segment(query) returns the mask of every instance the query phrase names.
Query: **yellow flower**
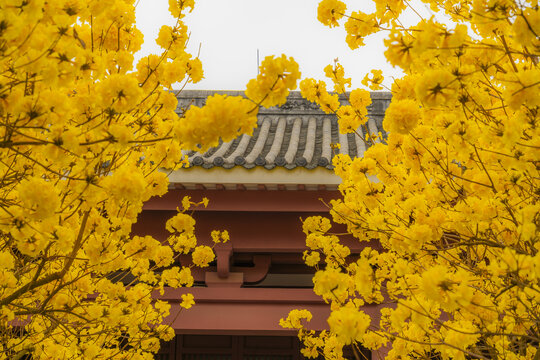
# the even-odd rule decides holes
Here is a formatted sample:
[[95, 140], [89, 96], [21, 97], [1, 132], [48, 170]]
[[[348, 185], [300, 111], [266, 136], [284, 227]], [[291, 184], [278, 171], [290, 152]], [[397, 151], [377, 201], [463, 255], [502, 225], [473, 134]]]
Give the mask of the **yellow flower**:
[[538, 34], [540, 34], [540, 12], [538, 9], [528, 8], [520, 14], [518, 14], [513, 24], [512, 29], [514, 32], [516, 40], [520, 43], [525, 46], [538, 46], [539, 43]]
[[387, 39], [383, 40], [386, 47], [385, 56], [388, 61], [394, 66], [398, 66], [405, 69], [409, 67], [411, 63], [412, 59], [412, 55], [414, 48], [414, 42], [413, 38], [409, 35], [405, 35], [399, 31], [391, 31]]
[[221, 230], [221, 236], [223, 243], [229, 242], [230, 238], [229, 234], [227, 230], [223, 230], [222, 232]]
[[334, 91], [338, 93], [343, 93], [347, 88], [351, 86], [351, 78], [345, 78], [344, 69], [342, 65], [336, 62], [333, 66], [329, 65], [324, 68], [325, 76], [331, 79], [334, 84]]
[[371, 323], [371, 318], [363, 312], [358, 310], [352, 303], [348, 303], [347, 305], [338, 309], [333, 311], [328, 319], [328, 323], [330, 327], [331, 332], [337, 335], [338, 340], [348, 345], [356, 341], [361, 341], [362, 337]]
[[10, 252], [6, 251], [0, 251], [0, 268], [2, 269], [6, 269], [10, 270], [13, 269], [14, 265], [14, 261], [13, 257]]
[[203, 245], [201, 246], [197, 246], [193, 252], [192, 255], [192, 259], [194, 264], [199, 267], [208, 267], [210, 262], [211, 262], [215, 259], [215, 255], [212, 249], [208, 246]]
[[178, 139], [185, 144], [185, 148], [205, 150], [218, 144], [220, 137], [226, 142], [235, 138], [240, 134], [245, 133], [251, 134], [257, 123], [257, 112], [251, 110], [257, 110], [250, 101], [241, 97], [237, 97], [222, 95], [215, 95], [207, 98], [205, 106], [201, 108], [196, 106], [192, 106], [185, 112], [184, 117], [176, 124], [175, 133]]
[[312, 315], [309, 311], [304, 309], [302, 310], [295, 309], [290, 311], [286, 319], [280, 318], [280, 326], [286, 328], [295, 329], [299, 329], [303, 328], [302, 320], [306, 320], [308, 322], [312, 320]]
[[172, 16], [176, 18], [180, 18], [184, 17], [183, 11], [189, 8], [189, 12], [193, 11], [194, 5], [194, 0], [169, 0], [169, 11], [172, 15]]
[[372, 90], [380, 90], [384, 88], [381, 85], [384, 78], [382, 75], [382, 71], [380, 70], [371, 70], [371, 78], [369, 73], [365, 75], [365, 76], [362, 81], [362, 84], [369, 87]]
[[202, 64], [199, 58], [195, 58], [195, 59], [188, 60], [186, 64], [187, 71], [186, 71], [189, 76], [190, 77], [189, 82], [196, 83], [200, 82], [203, 78], [203, 71]]
[[343, 17], [346, 9], [346, 4], [338, 0], [322, 0], [318, 6], [317, 15], [317, 19], [322, 23], [327, 26], [332, 27], [340, 25], [336, 22]]
[[145, 190], [147, 185], [143, 173], [139, 168], [133, 167], [131, 168], [126, 166], [118, 169], [110, 176], [104, 179], [102, 182], [103, 187], [107, 189], [111, 195], [118, 199], [137, 202], [143, 200], [147, 200], [146, 192]]
[[161, 280], [170, 287], [177, 288], [182, 286], [182, 284], [180, 280], [180, 273], [179, 269], [176, 265], [174, 268], [168, 269], [163, 270], [161, 276]]
[[403, 100], [392, 101], [390, 105], [386, 111], [383, 123], [384, 129], [388, 132], [396, 132], [402, 134], [406, 134], [413, 129], [421, 118], [421, 113], [420, 108], [414, 100], [405, 99]]
[[348, 106], [341, 106], [337, 112], [339, 128], [339, 132], [343, 134], [355, 132], [361, 124], [363, 124], [368, 120], [364, 117], [359, 117], [352, 107], [347, 105]]
[[352, 50], [364, 45], [364, 38], [369, 35], [378, 31], [379, 25], [377, 20], [374, 14], [366, 14], [360, 11], [355, 11], [357, 12], [353, 12], [345, 24], [345, 29], [347, 32], [346, 41], [349, 46]]
[[437, 69], [435, 70], [427, 70], [417, 81], [415, 91], [416, 96], [422, 105], [433, 107], [443, 105], [451, 101], [457, 97], [457, 82], [456, 77], [451, 74], [447, 69]]
[[312, 102], [316, 102], [321, 108], [321, 109], [327, 113], [335, 113], [338, 109], [340, 105], [339, 98], [338, 94], [329, 94], [326, 89], [326, 84], [322, 81], [317, 81], [308, 78], [301, 81], [300, 86], [302, 96], [308, 100]]
[[394, 100], [401, 100], [409, 98], [410, 99], [414, 99], [416, 95], [415, 94], [414, 89], [416, 84], [417, 76], [412, 75], [408, 75], [403, 77], [399, 79], [395, 79], [392, 85], [391, 89]]
[[192, 234], [194, 230], [195, 220], [189, 215], [180, 213], [169, 219], [166, 224], [166, 228], [170, 233], [179, 232], [184, 232], [188, 234]]
[[155, 255], [151, 258], [154, 262], [156, 267], [158, 267], [162, 268], [171, 265], [174, 260], [173, 256], [173, 252], [170, 246], [158, 246], [155, 250]]
[[527, 107], [534, 107], [540, 105], [540, 97], [537, 95], [540, 88], [540, 69], [536, 69], [524, 70], [514, 75], [512, 81], [509, 81], [506, 89], [503, 94], [506, 101], [512, 109], [516, 110], [523, 105]]
[[[314, 286], [313, 291], [318, 295], [322, 296], [326, 301], [330, 300], [339, 302], [347, 297], [348, 290], [349, 277], [347, 274], [343, 273], [336, 269], [332, 268], [328, 268], [326, 269], [317, 271], [313, 279]], [[323, 251], [328, 252], [329, 248], [328, 248]]]
[[184, 47], [188, 37], [187, 32], [187, 27], [183, 26], [181, 23], [180, 26], [173, 27], [165, 25], [161, 27], [157, 38], [156, 39], [156, 43], [163, 48], [168, 49], [172, 46], [177, 46]]
[[371, 96], [369, 92], [363, 89], [356, 89], [350, 92], [349, 101], [352, 107], [362, 115], [367, 115], [367, 107], [372, 104]]
[[211, 237], [213, 242], [217, 244], [218, 243], [220, 242], [220, 231], [216, 230], [213, 230], [211, 233]]
[[192, 286], [194, 281], [190, 268], [186, 267], [183, 267], [180, 271], [179, 277], [179, 281], [183, 284], [185, 284], [185, 286], [190, 287]]
[[209, 203], [209, 199], [205, 197], [204, 197], [201, 202], [202, 204], [205, 208], [207, 207]]
[[18, 196], [21, 202], [21, 204], [28, 212], [28, 216], [40, 220], [54, 216], [60, 205], [57, 190], [52, 183], [41, 178], [31, 177], [31, 178], [23, 180], [17, 187]]
[[182, 294], [181, 297], [182, 297], [182, 301], [180, 304], [180, 306], [186, 309], [188, 309], [192, 307], [195, 304], [194, 297], [192, 294]]
[[133, 131], [130, 127], [119, 124], [112, 124], [108, 129], [110, 133], [119, 144], [123, 146], [127, 146], [134, 136]]
[[311, 267], [316, 266], [320, 261], [320, 255], [318, 252], [314, 251], [309, 252], [306, 250], [303, 255], [303, 259], [306, 264], [307, 265]]
[[326, 91], [326, 84], [322, 81], [317, 81], [311, 78], [307, 78], [300, 82], [300, 88], [302, 96], [308, 100], [308, 101], [315, 102], [320, 95], [321, 94]]
[[318, 232], [325, 233], [330, 230], [331, 226], [330, 219], [325, 217], [317, 216], [312, 216], [307, 218], [303, 222], [303, 232], [307, 235], [314, 232]]
[[168, 316], [171, 306], [171, 304], [165, 301], [160, 300], [156, 300], [155, 304], [154, 302], [154, 307], [164, 316]]
[[189, 210], [189, 209], [193, 203], [191, 201], [191, 197], [189, 196], [184, 196], [182, 200], [182, 207], [184, 211]]
[[376, 9], [376, 13], [377, 17], [381, 19], [382, 21], [386, 22], [395, 17], [397, 17], [405, 10], [407, 6], [407, 2], [400, 0], [375, 0]]
[[143, 92], [136, 77], [132, 76], [117, 74], [113, 74], [108, 77], [98, 86], [98, 90], [104, 104], [110, 105], [116, 112], [122, 112], [131, 110], [136, 104], [140, 102], [143, 96]]
[[284, 54], [280, 57], [268, 56], [262, 61], [260, 68], [260, 72], [256, 79], [250, 80], [246, 86], [246, 96], [261, 106], [266, 107], [281, 105], [285, 103], [290, 90], [296, 90], [297, 82], [301, 75], [298, 65], [292, 57], [287, 58]]

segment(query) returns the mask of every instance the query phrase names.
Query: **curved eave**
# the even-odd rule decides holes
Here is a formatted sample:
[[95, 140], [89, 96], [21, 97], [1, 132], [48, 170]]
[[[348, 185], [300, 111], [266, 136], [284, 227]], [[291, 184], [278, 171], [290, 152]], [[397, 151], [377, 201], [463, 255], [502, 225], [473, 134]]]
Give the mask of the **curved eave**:
[[247, 169], [242, 167], [236, 167], [233, 169], [226, 169], [219, 167], [207, 169], [200, 167], [192, 167], [190, 168], [167, 172], [169, 180], [174, 188], [176, 184], [186, 189], [217, 189], [236, 190], [240, 187], [249, 190], [297, 190], [300, 188], [306, 190], [336, 190], [342, 180], [330, 170], [322, 167], [310, 170], [300, 167], [288, 170], [288, 169], [277, 167], [271, 170], [268, 170], [262, 167], [255, 167], [251, 169]]

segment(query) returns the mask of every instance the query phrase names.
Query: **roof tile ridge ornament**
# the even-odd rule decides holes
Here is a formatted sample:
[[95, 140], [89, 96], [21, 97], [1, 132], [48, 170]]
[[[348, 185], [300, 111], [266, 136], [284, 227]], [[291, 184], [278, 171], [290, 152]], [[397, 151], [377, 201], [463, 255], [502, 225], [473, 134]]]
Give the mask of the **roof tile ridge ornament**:
[[302, 118], [297, 116], [294, 122], [288, 149], [284, 157], [286, 164], [294, 164], [293, 160], [296, 155], [299, 143], [299, 139], [302, 122]]
[[319, 166], [323, 166], [325, 167], [331, 164], [332, 153], [331, 144], [331, 121], [329, 117], [323, 118], [322, 141], [322, 150], [321, 157], [319, 160]]
[[199, 152], [194, 153], [189, 159], [191, 165], [200, 166], [201, 166], [204, 164], [204, 160], [203, 156], [204, 155]]
[[311, 102], [303, 97], [298, 91], [292, 91], [289, 95], [285, 104], [280, 105], [279, 107], [272, 107], [268, 109], [261, 109], [262, 112], [275, 113], [275, 112], [284, 113], [291, 115], [308, 114], [312, 114], [316, 113], [325, 114], [316, 103]]
[[269, 151], [264, 159], [266, 164], [272, 164], [275, 162], [276, 158], [279, 153], [281, 149], [284, 137], [286, 126], [286, 121], [278, 118], [277, 121], [278, 122], [274, 137], [274, 140], [271, 147]]
[[[204, 154], [199, 151], [194, 151], [188, 158], [190, 165], [193, 165], [200, 166], [204, 164]], [[188, 149], [186, 152], [186, 155], [190, 153], [190, 152]]]
[[296, 165], [301, 166], [305, 166], [311, 163], [314, 154], [317, 123], [316, 119], [311, 115], [307, 120], [308, 124], [305, 148], [302, 157], [296, 159]]
[[355, 138], [356, 147], [357, 151], [356, 157], [362, 157], [365, 151], [366, 151], [365, 136], [363, 133], [363, 127], [361, 124], [356, 131]]
[[[245, 158], [246, 163], [250, 164], [255, 162], [262, 150], [267, 140], [270, 127], [271, 121], [264, 116], [261, 120], [262, 124], [256, 142], [253, 147], [250, 153]], [[257, 164], [255, 165], [265, 165], [263, 164]]]
[[243, 156], [246, 150], [248, 145], [251, 138], [251, 136], [245, 134], [241, 134], [241, 139], [237, 147], [234, 152], [229, 155], [225, 160], [225, 163], [228, 164], [242, 165], [245, 163], [245, 159]]

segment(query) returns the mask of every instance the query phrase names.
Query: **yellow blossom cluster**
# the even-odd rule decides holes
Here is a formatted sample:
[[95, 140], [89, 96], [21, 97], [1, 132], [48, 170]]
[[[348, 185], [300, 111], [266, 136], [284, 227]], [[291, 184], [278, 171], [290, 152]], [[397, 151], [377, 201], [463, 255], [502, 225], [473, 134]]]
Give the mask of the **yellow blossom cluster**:
[[352, 50], [356, 49], [361, 46], [365, 45], [364, 38], [369, 35], [376, 32], [379, 28], [377, 18], [374, 14], [366, 14], [360, 11], [356, 11], [351, 14], [345, 24], [345, 28], [347, 33], [346, 40], [347, 44]]
[[225, 243], [231, 239], [227, 230], [219, 231], [220, 230], [215, 230], [211, 232], [211, 236], [212, 240], [215, 244], [220, 243], [220, 242]]
[[[345, 74], [343, 66], [336, 61], [334, 66], [330, 65], [326, 66], [324, 70], [327, 77], [333, 82], [335, 93], [328, 93], [326, 89], [326, 83], [323, 81], [318, 81], [309, 78], [301, 81], [300, 86], [302, 96], [308, 100], [317, 104], [324, 111], [329, 114], [334, 114], [338, 117], [339, 130], [341, 134], [350, 133], [355, 133], [359, 134], [359, 130], [363, 131], [370, 139], [371, 133], [366, 125], [367, 119], [367, 108], [371, 103], [371, 98], [369, 92], [363, 89], [355, 89], [350, 92], [345, 92], [351, 85], [351, 78], [345, 78]], [[376, 84], [377, 89], [382, 79], [378, 73], [374, 73], [374, 78], [369, 80]], [[343, 94], [343, 101], [340, 101], [339, 94]], [[347, 100], [350, 105], [341, 103]]]
[[192, 105], [185, 113], [185, 121], [178, 123], [174, 130], [178, 138], [182, 139], [188, 148], [197, 148], [204, 152], [210, 147], [218, 145], [220, 137], [225, 141], [229, 141], [244, 133], [252, 134], [253, 129], [257, 123], [257, 118], [258, 106], [254, 107], [253, 103], [246, 99], [224, 95], [215, 95], [208, 97], [205, 105], [201, 108]]
[[316, 102], [321, 108], [325, 112], [329, 114], [334, 113], [337, 111], [340, 105], [338, 94], [329, 94], [326, 89], [326, 83], [323, 81], [317, 81], [313, 79], [309, 78], [301, 81], [300, 86], [301, 93], [303, 97], [312, 102]]
[[337, 0], [324, 0], [319, 3], [317, 14], [317, 19], [322, 23], [328, 26], [333, 27], [339, 25], [338, 20], [342, 18], [346, 10], [346, 4], [341, 1]]
[[302, 320], [306, 320], [308, 322], [313, 318], [310, 312], [306, 310], [296, 310], [296, 309], [291, 311], [286, 319], [280, 319], [280, 325], [285, 328], [298, 329], [302, 328]]
[[[177, 109], [176, 93], [170, 91], [174, 83], [199, 82], [203, 77], [202, 62], [185, 51], [189, 32], [181, 19], [195, 7], [193, 0], [169, 0], [169, 10], [177, 20], [173, 26], [162, 26], [156, 41], [163, 51], [134, 60], [144, 38], [135, 25], [135, 0], [29, 0], [21, 1], [1, 0], [0, 5], [0, 309], [0, 359], [151, 359], [158, 349], [160, 340], [170, 340], [175, 334], [163, 321], [169, 313], [169, 304], [152, 300], [152, 294], [167, 287], [191, 286], [193, 282], [190, 267], [178, 266], [177, 257], [182, 254], [192, 256], [195, 264], [206, 266], [215, 256], [211, 248], [198, 246], [194, 233], [195, 220], [185, 212], [193, 206], [207, 205], [208, 199], [197, 203], [187, 199], [181, 200], [182, 208], [166, 225], [171, 234], [165, 239], [132, 235], [132, 228], [146, 201], [167, 191], [169, 179], [159, 168], [178, 169], [187, 163], [181, 150], [209, 148], [221, 138], [226, 140], [253, 130], [259, 105], [269, 106], [282, 103], [300, 75], [293, 59], [284, 57], [265, 59], [260, 77], [249, 84], [255, 98], [250, 100], [238, 97], [213, 96], [203, 108]], [[193, 304], [193, 298], [186, 294], [181, 305], [187, 309]], [[228, 241], [228, 233], [219, 232], [219, 241]]]
[[[540, 166], [540, 13], [536, 1], [423, 1], [434, 13], [443, 14], [453, 22], [441, 24], [435, 16], [404, 27], [403, 15], [411, 3], [399, 0], [375, 0], [375, 11], [369, 15], [359, 12], [345, 13], [346, 5], [337, 0], [320, 2], [319, 19], [324, 25], [337, 26], [342, 17], [347, 19], [344, 25], [351, 49], [363, 45], [363, 37], [383, 31], [386, 60], [403, 70], [404, 76], [391, 85], [393, 98], [383, 120], [386, 136], [374, 143], [374, 134], [367, 133], [368, 148], [363, 157], [354, 159], [340, 155], [334, 158], [335, 172], [343, 179], [340, 187], [342, 198], [331, 203], [332, 221], [343, 224], [359, 242], [378, 242], [377, 251], [369, 246], [351, 257], [343, 248], [338, 235], [332, 233], [329, 219], [309, 218], [304, 221], [307, 248], [303, 259], [317, 270], [314, 279], [314, 291], [330, 304], [329, 331], [318, 334], [306, 330], [302, 323], [297, 323], [306, 356], [339, 359], [343, 345], [362, 346], [374, 351], [388, 345], [387, 359], [538, 359], [540, 338]], [[341, 126], [350, 132], [362, 124], [348, 119], [369, 102], [350, 93], [349, 105], [340, 105], [316, 80], [301, 82], [302, 96], [319, 104], [323, 110], [337, 115]], [[364, 80], [364, 85], [380, 86], [383, 74], [375, 70]], [[364, 310], [366, 306], [380, 310], [370, 319]], [[338, 78], [328, 67], [328, 75]]]
[[194, 304], [194, 298], [192, 294], [184, 294], [180, 297], [182, 298], [182, 302], [180, 304], [181, 307], [187, 309], [191, 308]]
[[257, 78], [250, 80], [246, 86], [246, 96], [258, 106], [270, 107], [281, 105], [285, 103], [290, 90], [296, 89], [297, 83], [301, 75], [299, 71], [299, 67], [292, 57], [287, 58], [284, 54], [279, 57], [268, 56], [262, 61]]
[[345, 78], [345, 74], [343, 66], [337, 62], [337, 58], [334, 66], [329, 65], [324, 68], [325, 76], [330, 79], [331, 79], [334, 84], [334, 91], [338, 93], [344, 93], [351, 85], [351, 78]]
[[381, 84], [384, 79], [382, 75], [382, 71], [380, 70], [371, 70], [371, 73], [366, 75], [362, 81], [363, 85], [368, 87], [372, 90], [382, 90], [383, 88]]

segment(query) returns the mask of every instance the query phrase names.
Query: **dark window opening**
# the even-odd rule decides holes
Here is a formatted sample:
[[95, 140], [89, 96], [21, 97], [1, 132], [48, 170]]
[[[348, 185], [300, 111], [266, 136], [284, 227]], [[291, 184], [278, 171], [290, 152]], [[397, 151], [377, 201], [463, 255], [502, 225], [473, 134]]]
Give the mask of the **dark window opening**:
[[[158, 360], [302, 360], [306, 359], [300, 353], [301, 345], [296, 336], [243, 336], [221, 335], [178, 335], [170, 342], [163, 344], [160, 352], [154, 357]], [[356, 360], [353, 351], [350, 346], [343, 349], [345, 359]], [[370, 359], [371, 357], [369, 350], [361, 348], [360, 359]], [[325, 358], [321, 356], [320, 359]]]

